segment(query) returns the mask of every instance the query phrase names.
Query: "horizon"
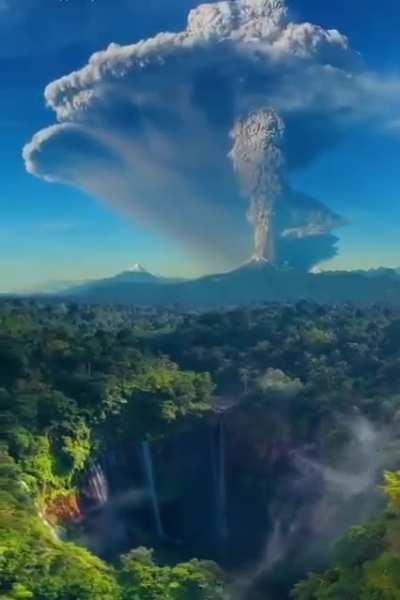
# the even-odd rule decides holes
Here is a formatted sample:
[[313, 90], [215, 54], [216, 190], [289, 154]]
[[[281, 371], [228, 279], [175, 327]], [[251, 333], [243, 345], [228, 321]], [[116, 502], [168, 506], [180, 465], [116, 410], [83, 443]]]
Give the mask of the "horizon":
[[[22, 7], [12, 0], [0, 5], [0, 28], [4, 41], [0, 57], [4, 75], [4, 91], [1, 99], [4, 142], [1, 150], [4, 168], [1, 197], [2, 229], [0, 248], [3, 259], [0, 293], [10, 293], [59, 281], [73, 282], [107, 277], [125, 270], [134, 262], [144, 264], [149, 271], [168, 277], [196, 278], [203, 275], [228, 271], [242, 264], [251, 254], [251, 223], [246, 222], [246, 202], [240, 195], [240, 183], [225, 179], [214, 189], [199, 187], [198, 174], [182, 188], [182, 194], [190, 193], [190, 205], [185, 206], [188, 216], [169, 213], [155, 201], [153, 213], [147, 213], [139, 202], [138, 209], [104, 198], [100, 202], [95, 192], [103, 183], [99, 181], [86, 186], [49, 182], [26, 173], [21, 151], [37, 131], [56, 124], [55, 114], [45, 104], [43, 93], [47, 85], [83, 67], [93, 53], [108, 47], [112, 41], [126, 46], [164, 31], [180, 32], [185, 30], [188, 11], [200, 4], [191, 0], [185, 8], [171, 0], [159, 6], [152, 0], [144, 7], [128, 0], [120, 0], [117, 10], [104, 0], [68, 2], [30, 0]], [[389, 0], [382, 0], [379, 12], [371, 0], [365, 4], [361, 23], [356, 9], [342, 2], [335, 6], [321, 7], [318, 2], [288, 1], [292, 21], [299, 23], [309, 22], [327, 29], [336, 28], [349, 38], [350, 47], [363, 58], [363, 65], [355, 67], [354, 77], [370, 78], [368, 85], [375, 81], [380, 93], [372, 98], [374, 111], [366, 120], [346, 125], [346, 135], [333, 131], [340, 139], [321, 148], [313, 160], [289, 173], [290, 186], [310, 197], [322, 198], [334, 222], [337, 214], [347, 225], [337, 228], [328, 223], [326, 231], [339, 237], [337, 255], [316, 262], [314, 268], [331, 271], [385, 268], [398, 268], [397, 224], [400, 218], [399, 186], [397, 172], [397, 154], [400, 144], [400, 113], [395, 105], [400, 96], [399, 56], [400, 44], [395, 25], [400, 12]], [[151, 169], [161, 187], [160, 198], [167, 193], [164, 182], [177, 183], [175, 176]], [[57, 147], [48, 161], [52, 169], [64, 150]], [[138, 183], [145, 209], [148, 194], [146, 181]], [[215, 227], [204, 232], [215, 210]], [[161, 152], [164, 141], [156, 136], [157, 152]], [[52, 34], [55, 23], [59, 29], [57, 37]], [[160, 121], [161, 128], [166, 127], [164, 115]]]
[[[182, 276], [178, 273], [174, 273], [167, 275], [163, 273], [147, 269], [146, 266], [140, 263], [136, 263], [132, 266], [123, 268], [119, 271], [105, 273], [97, 277], [90, 277], [72, 280], [52, 279], [40, 282], [36, 285], [31, 287], [21, 288], [4, 292], [0, 291], [0, 296], [29, 296], [38, 294], [51, 295], [57, 295], [83, 285], [92, 284], [109, 280], [124, 274], [141, 273], [164, 279], [168, 282], [175, 283], [177, 279], [183, 282], [195, 281], [207, 277], [211, 277], [221, 275], [227, 275], [233, 272], [238, 271], [245, 267], [255, 260], [254, 257], [238, 265], [233, 269], [228, 269], [216, 272], [212, 272], [199, 275], [186, 276]], [[400, 267], [393, 265], [391, 266], [380, 266], [368, 268], [353, 269], [325, 268], [319, 266], [309, 271], [309, 275], [314, 275], [352, 273], [373, 273], [377, 271], [394, 271], [400, 275]], [[286, 271], [288, 267], [279, 267], [278, 270]], [[288, 268], [294, 271], [296, 270], [290, 267]]]

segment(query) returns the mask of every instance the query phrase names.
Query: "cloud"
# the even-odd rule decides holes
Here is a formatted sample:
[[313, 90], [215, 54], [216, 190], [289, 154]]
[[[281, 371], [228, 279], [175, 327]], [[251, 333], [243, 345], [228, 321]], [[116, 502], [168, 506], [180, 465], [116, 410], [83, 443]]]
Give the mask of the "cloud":
[[[292, 23], [284, 0], [234, 0], [199, 6], [190, 12], [186, 30], [176, 33], [164, 33], [128, 46], [111, 45], [105, 50], [94, 54], [85, 67], [51, 83], [45, 90], [46, 102], [60, 123], [36, 134], [23, 151], [28, 171], [49, 181], [59, 181], [76, 186], [98, 197], [126, 216], [153, 228], [158, 228], [211, 257], [217, 252], [226, 256], [228, 262], [242, 258], [250, 251], [250, 236], [243, 218], [246, 208], [228, 156], [232, 145], [231, 133], [237, 121], [256, 110], [274, 110], [285, 123], [285, 155], [288, 174], [310, 163], [340, 140], [352, 127], [361, 126], [382, 129], [395, 119], [400, 90], [399, 82], [384, 80], [366, 70], [359, 55], [352, 50], [346, 37], [335, 30], [327, 30], [309, 23]], [[342, 220], [320, 202], [292, 191], [288, 185], [285, 200], [277, 215], [281, 253], [287, 246], [302, 248], [306, 239], [315, 243], [314, 262], [335, 254], [336, 239], [331, 232]], [[291, 261], [295, 250], [280, 258]], [[322, 242], [324, 256], [317, 254]]]

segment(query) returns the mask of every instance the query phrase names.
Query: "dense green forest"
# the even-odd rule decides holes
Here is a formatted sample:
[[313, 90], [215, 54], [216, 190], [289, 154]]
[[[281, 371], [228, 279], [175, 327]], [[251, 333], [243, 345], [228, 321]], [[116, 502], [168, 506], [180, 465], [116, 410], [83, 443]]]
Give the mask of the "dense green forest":
[[[166, 310], [50, 304], [9, 299], [0, 303], [0, 404], [1, 414], [0, 477], [0, 598], [44, 600], [114, 599], [139, 600], [214, 600], [234, 596], [275, 600], [292, 596], [298, 600], [345, 599], [395, 600], [400, 597], [400, 422], [400, 313], [382, 307], [322, 306], [304, 301], [294, 305], [272, 305], [202, 314]], [[146, 528], [146, 515], [128, 512], [135, 531], [112, 551], [97, 550], [88, 532], [92, 507], [85, 495], [90, 469], [116, 453], [131, 457], [133, 444], [151, 445], [162, 503], [161, 516], [168, 531], [162, 542]], [[212, 448], [220, 452], [218, 478], [221, 482], [221, 435], [224, 439], [224, 531], [208, 537], [214, 526], [200, 480], [213, 467]], [[118, 493], [125, 477], [135, 477], [134, 459], [126, 466], [113, 466]], [[189, 524], [182, 522], [180, 531], [169, 534], [183, 498]], [[322, 534], [314, 522], [319, 510], [332, 516]], [[202, 445], [211, 431], [210, 469]], [[281, 530], [274, 536], [274, 520], [279, 519]], [[367, 477], [358, 486], [357, 472]], [[301, 558], [294, 567], [293, 552]], [[179, 474], [189, 464], [185, 477]], [[225, 546], [212, 551], [219, 542]]]

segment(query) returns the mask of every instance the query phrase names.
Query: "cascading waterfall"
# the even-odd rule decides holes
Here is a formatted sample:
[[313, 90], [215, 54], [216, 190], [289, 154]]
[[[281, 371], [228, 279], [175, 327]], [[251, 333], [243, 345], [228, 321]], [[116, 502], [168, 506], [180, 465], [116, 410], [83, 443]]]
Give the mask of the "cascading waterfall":
[[282, 521], [277, 516], [273, 523], [273, 528], [271, 532], [262, 558], [255, 572], [255, 577], [259, 576], [260, 574], [268, 572], [283, 558], [286, 548], [288, 540], [284, 537]]
[[90, 497], [95, 501], [97, 505], [104, 506], [108, 502], [109, 494], [108, 484], [106, 476], [102, 467], [99, 463], [95, 463], [90, 467], [88, 477], [88, 489]]
[[216, 474], [216, 510], [217, 532], [220, 541], [223, 547], [228, 536], [227, 513], [227, 498], [226, 475], [226, 463], [225, 440], [225, 430], [223, 416], [221, 413], [218, 422], [217, 429], [216, 450], [215, 454], [217, 463], [214, 471]]
[[150, 445], [148, 441], [141, 442], [141, 447], [144, 470], [148, 491], [150, 498], [152, 511], [156, 530], [159, 539], [165, 539], [165, 533], [163, 527], [159, 502], [155, 484], [152, 454]]

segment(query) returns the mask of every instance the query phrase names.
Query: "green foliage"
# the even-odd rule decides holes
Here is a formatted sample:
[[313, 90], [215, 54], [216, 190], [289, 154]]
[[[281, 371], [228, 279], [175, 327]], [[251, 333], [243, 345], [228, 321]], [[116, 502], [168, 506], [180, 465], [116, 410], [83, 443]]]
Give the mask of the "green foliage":
[[[111, 311], [80, 311], [70, 307], [44, 307], [20, 303], [0, 304], [0, 600], [195, 600], [220, 600], [222, 591], [219, 573], [210, 565], [194, 562], [172, 567], [160, 567], [153, 562], [150, 552], [137, 551], [124, 558], [120, 569], [112, 568], [83, 548], [60, 540], [45, 519], [46, 509], [57, 498], [73, 496], [77, 482], [94, 454], [108, 442], [115, 443], [115, 435], [137, 437], [164, 435], [170, 425], [181, 426], [185, 419], [199, 417], [210, 409], [213, 387], [209, 374], [183, 371], [168, 358], [140, 349], [136, 335], [121, 314]], [[154, 324], [148, 327], [136, 327], [148, 336], [157, 329]]]
[[385, 519], [362, 526], [353, 527], [338, 543], [336, 549], [336, 556], [333, 568], [325, 573], [310, 575], [308, 579], [299, 583], [295, 587], [292, 595], [297, 600], [391, 600], [398, 600], [400, 596], [400, 554], [392, 547], [391, 538], [391, 533], [394, 526], [393, 521]]
[[39, 600], [65, 600], [69, 599], [84, 600], [117, 600], [120, 596], [120, 589], [113, 571], [98, 559], [92, 556], [85, 550], [77, 546], [56, 541], [50, 535], [37, 521], [37, 517], [26, 514], [19, 519], [22, 525], [1, 538], [0, 559], [0, 590], [12, 598], [31, 598]]
[[83, 419], [79, 419], [74, 426], [67, 434], [63, 435], [61, 439], [62, 441], [61, 451], [67, 459], [69, 469], [72, 473], [82, 471], [89, 460], [92, 448], [91, 437], [91, 431]]
[[395, 472], [386, 472], [384, 475], [384, 483], [385, 481], [384, 489], [389, 501], [390, 506], [392, 510], [399, 514], [400, 512], [400, 470]]
[[205, 374], [180, 371], [177, 366], [164, 359], [152, 361], [146, 361], [138, 373], [130, 380], [123, 381], [121, 392], [126, 399], [124, 405], [114, 419], [119, 432], [119, 436], [123, 439], [125, 435], [130, 439], [134, 437], [140, 439], [150, 434], [154, 436], [161, 435], [173, 425], [178, 425], [186, 419], [200, 417], [210, 410], [213, 389], [213, 385], [209, 375]]
[[[119, 435], [119, 440], [164, 435], [170, 426], [180, 427], [184, 420], [200, 416], [209, 410], [212, 401], [213, 385], [209, 374], [183, 371], [171, 360], [151, 351], [150, 332], [155, 330], [154, 325], [146, 329], [146, 349], [142, 348], [134, 331], [136, 325], [122, 314], [110, 309], [91, 310], [86, 313], [65, 305], [57, 307], [37, 306], [31, 303], [2, 303], [0, 307], [0, 433], [13, 457], [17, 460], [25, 474], [25, 480], [34, 494], [44, 502], [54, 493], [72, 491], [91, 455], [108, 443], [115, 444], [115, 435]], [[165, 330], [164, 321], [160, 327]]]
[[347, 567], [355, 567], [375, 558], [384, 550], [385, 524], [379, 521], [375, 523], [371, 523], [366, 526], [354, 526], [349, 531], [336, 545], [336, 560], [338, 564]]
[[30, 495], [21, 483], [21, 473], [12, 458], [3, 451], [0, 457], [0, 564], [0, 598], [14, 599], [57, 600], [221, 600], [223, 591], [221, 575], [213, 565], [195, 561], [173, 567], [159, 567], [153, 563], [151, 550], [139, 549], [124, 557], [120, 571], [111, 568], [84, 549], [73, 544], [60, 541], [50, 527], [39, 515]]
[[222, 600], [224, 596], [221, 574], [213, 563], [207, 563], [194, 560], [188, 563], [183, 563], [173, 567], [158, 567], [154, 564], [151, 551], [140, 547], [122, 558], [123, 567], [121, 573], [121, 580], [123, 584], [123, 600]]
[[[375, 306], [360, 310], [351, 306], [321, 307], [306, 301], [293, 306], [272, 306], [199, 315], [132, 308], [100, 307], [79, 307], [71, 304], [51, 305], [8, 300], [0, 303], [0, 600], [30, 599], [37, 600], [219, 600], [223, 594], [221, 575], [213, 565], [195, 561], [173, 566], [157, 566], [149, 550], [136, 550], [125, 556], [120, 567], [112, 568], [78, 546], [60, 542], [39, 514], [53, 498], [72, 495], [91, 458], [102, 450], [121, 442], [165, 437], [208, 413], [217, 399], [240, 402], [244, 427], [251, 427], [254, 445], [267, 453], [265, 438], [272, 447], [275, 442], [312, 443], [325, 461], [334, 464], [348, 443], [348, 432], [343, 425], [348, 415], [362, 414], [380, 424], [391, 423], [395, 429], [399, 421], [399, 315]], [[385, 475], [385, 488], [394, 518], [353, 528], [338, 545], [332, 569], [298, 584], [293, 596], [299, 600], [395, 600], [399, 599], [400, 513], [400, 472]], [[253, 417], [243, 415], [248, 407]]]

